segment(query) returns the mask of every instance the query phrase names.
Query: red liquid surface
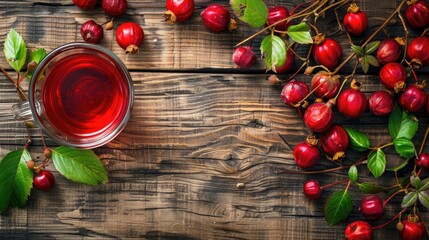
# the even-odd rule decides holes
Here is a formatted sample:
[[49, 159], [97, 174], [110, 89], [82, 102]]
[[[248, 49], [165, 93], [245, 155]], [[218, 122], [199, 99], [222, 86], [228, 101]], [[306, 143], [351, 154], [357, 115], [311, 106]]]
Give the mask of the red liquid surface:
[[126, 113], [128, 107], [130, 94], [126, 78], [112, 62], [95, 55], [82, 53], [82, 54], [70, 56], [55, 63], [45, 72], [45, 78], [40, 91], [42, 99], [42, 103], [46, 119], [54, 129], [69, 140], [74, 139], [80, 142], [95, 138], [101, 138], [110, 133], [120, 124]]

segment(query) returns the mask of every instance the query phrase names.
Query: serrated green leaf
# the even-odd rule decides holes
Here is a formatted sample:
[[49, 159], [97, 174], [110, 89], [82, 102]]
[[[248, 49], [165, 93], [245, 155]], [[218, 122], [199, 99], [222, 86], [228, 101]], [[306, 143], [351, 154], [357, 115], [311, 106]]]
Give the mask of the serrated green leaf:
[[5, 40], [4, 45], [4, 52], [6, 59], [6, 60], [11, 67], [17, 72], [19, 72], [22, 68], [25, 63], [26, 59], [27, 51], [26, 45], [23, 39], [15, 29], [10, 29]]
[[325, 218], [328, 224], [331, 225], [335, 225], [346, 219], [350, 213], [352, 209], [352, 200], [350, 195], [348, 191], [344, 190], [340, 190], [332, 194], [328, 199], [325, 205], [324, 210]]
[[313, 42], [313, 40], [311, 36], [310, 27], [305, 23], [300, 23], [300, 24], [288, 26], [287, 33], [292, 40], [300, 44], [312, 44]]
[[359, 190], [364, 193], [368, 194], [372, 194], [381, 192], [387, 190], [384, 187], [370, 183], [358, 183]]
[[386, 160], [384, 152], [383, 153], [382, 149], [377, 149], [377, 150], [370, 153], [368, 157], [368, 165], [367, 163], [368, 168], [375, 177], [377, 178], [379, 177], [384, 173], [386, 165]]
[[414, 188], [418, 189], [422, 187], [422, 183], [421, 179], [417, 176], [416, 176], [414, 177], [413, 178], [413, 182], [412, 180], [411, 184]]
[[82, 150], [69, 147], [61, 146], [52, 151], [52, 159], [55, 166], [58, 171], [69, 180], [76, 182], [94, 186], [99, 184], [103, 184], [107, 182], [107, 173], [105, 169], [98, 156], [91, 150]]
[[33, 173], [26, 165], [26, 161], [31, 160], [31, 156], [27, 150], [17, 150], [9, 153], [1, 159], [0, 164], [0, 208], [0, 212], [2, 212], [7, 208], [10, 203], [16, 207], [20, 207], [24, 206], [27, 200], [30, 193], [32, 187], [33, 177]]
[[392, 112], [389, 116], [388, 125], [389, 132], [392, 138], [394, 139], [403, 137], [408, 139], [411, 140], [415, 135], [417, 131], [418, 127], [418, 122], [417, 118], [413, 115], [408, 113], [402, 109], [400, 107], [397, 103], [395, 106]]
[[268, 10], [266, 4], [261, 0], [230, 0], [230, 5], [236, 17], [242, 21], [246, 23], [253, 28], [257, 28], [262, 26], [266, 23], [268, 16]]
[[418, 197], [417, 192], [410, 192], [406, 195], [405, 195], [402, 201], [401, 206], [403, 208], [407, 208], [411, 206], [417, 201]]
[[422, 184], [421, 188], [420, 188], [417, 190], [424, 191], [429, 190], [429, 178], [424, 179], [422, 180]]
[[355, 150], [360, 152], [368, 150], [370, 146], [370, 141], [368, 137], [363, 133], [353, 129], [346, 127], [345, 126], [345, 130], [346, 130], [349, 137], [350, 143], [350, 147]]
[[365, 55], [368, 55], [373, 53], [377, 50], [380, 45], [381, 42], [379, 41], [373, 41], [371, 42], [366, 45], [364, 51], [365, 49]]
[[31, 52], [29, 62], [34, 61], [38, 64], [42, 61], [47, 54], [44, 48], [39, 48], [37, 49], [36, 49]]
[[363, 48], [357, 45], [352, 45], [351, 48], [355, 54], [356, 53], [359, 56], [357, 57], [361, 57], [363, 56], [365, 52]]
[[418, 194], [418, 198], [420, 203], [427, 209], [429, 209], [429, 194], [427, 192], [421, 191]]
[[286, 55], [287, 48], [285, 43], [280, 37], [273, 35], [269, 35], [264, 38], [264, 39], [261, 44], [260, 49], [265, 62], [267, 71], [272, 69], [275, 73], [276, 71], [276, 67], [281, 66], [285, 63]]
[[348, 173], [349, 178], [352, 182], [356, 182], [358, 178], [358, 171], [356, 166], [354, 165], [350, 167]]
[[365, 55], [364, 57], [369, 64], [370, 65], [375, 67], [379, 67], [380, 65], [378, 61], [374, 56], [370, 55]]
[[361, 66], [364, 73], [367, 73], [369, 69], [369, 63], [367, 59], [366, 58], [362, 58], [361, 62]]
[[404, 137], [401, 137], [394, 140], [394, 146], [397, 153], [402, 157], [407, 159], [415, 155], [416, 153], [414, 145], [411, 140], [408, 139]]

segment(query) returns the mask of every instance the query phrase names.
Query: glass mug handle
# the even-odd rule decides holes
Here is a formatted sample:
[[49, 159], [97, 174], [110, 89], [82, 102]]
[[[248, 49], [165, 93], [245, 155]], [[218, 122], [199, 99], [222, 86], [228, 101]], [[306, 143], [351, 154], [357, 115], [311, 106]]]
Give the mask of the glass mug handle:
[[[13, 115], [16, 120], [30, 121], [34, 120], [31, 110], [30, 103], [29, 101], [24, 101], [26, 102], [21, 102], [13, 105], [11, 109]], [[37, 101], [36, 104], [36, 108], [39, 113], [41, 109], [41, 108], [39, 103]]]

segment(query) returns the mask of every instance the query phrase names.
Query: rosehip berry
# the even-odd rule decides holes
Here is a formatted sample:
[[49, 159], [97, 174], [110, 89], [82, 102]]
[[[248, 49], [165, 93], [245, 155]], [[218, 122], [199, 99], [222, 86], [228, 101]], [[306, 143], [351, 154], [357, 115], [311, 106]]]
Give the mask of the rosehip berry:
[[127, 6], [127, 0], [102, 0], [102, 8], [106, 14], [110, 15], [110, 16], [114, 17], [122, 15], [126, 12]]
[[326, 131], [332, 124], [334, 115], [332, 109], [332, 105], [330, 102], [326, 103], [317, 102], [312, 104], [307, 108], [307, 109], [304, 114], [304, 122], [309, 129], [314, 132], [318, 133]]
[[305, 141], [306, 142], [302, 142], [295, 146], [293, 153], [294, 159], [297, 165], [298, 166], [303, 169], [307, 169], [316, 166], [320, 159], [320, 153], [318, 148]]
[[222, 31], [228, 28], [228, 25], [230, 21], [230, 14], [228, 10], [225, 6], [218, 4], [210, 4], [209, 6], [204, 9], [201, 13], [201, 16], [203, 23], [208, 30], [212, 32], [217, 33]]
[[40, 172], [36, 173], [36, 174], [33, 181], [33, 185], [36, 189], [47, 192], [51, 191], [55, 183], [55, 178], [51, 172], [46, 170], [41, 170]]
[[323, 71], [318, 71], [313, 77], [311, 81], [311, 87], [314, 91], [313, 93], [316, 97], [320, 98], [329, 99], [333, 98], [338, 92], [341, 85], [338, 75], [334, 76], [330, 76], [329, 72]]
[[97, 44], [102, 40], [103, 36], [103, 30], [102, 26], [98, 24], [95, 21], [91, 20], [87, 20], [81, 27], [81, 28], [80, 32], [82, 37], [85, 42]]
[[52, 154], [52, 151], [47, 147], [45, 148], [44, 149], [44, 154], [45, 158], [51, 158]]
[[398, 101], [400, 106], [405, 109], [412, 113], [417, 112], [424, 108], [426, 104], [427, 100], [427, 96], [425, 92], [419, 87], [415, 85], [409, 85], [401, 94]]
[[362, 198], [359, 210], [361, 211], [365, 219], [370, 220], [376, 220], [381, 218], [384, 214], [384, 205], [382, 200], [379, 196], [375, 195], [369, 195]]
[[419, 240], [423, 239], [424, 234], [425, 236], [426, 229], [424, 225], [417, 216], [408, 215], [408, 217], [401, 221], [404, 227], [403, 230], [399, 232], [400, 236], [402, 240]]
[[424, 0], [410, 0], [412, 1], [406, 1], [411, 3], [405, 8], [404, 15], [405, 19], [410, 26], [415, 29], [420, 29], [425, 28], [429, 26], [429, 4]]
[[415, 161], [415, 163], [417, 166], [426, 170], [429, 170], [429, 154], [427, 153], [421, 153]]
[[388, 63], [398, 61], [401, 56], [401, 46], [395, 39], [389, 38], [385, 39], [381, 42], [379, 47], [376, 53], [376, 57], [379, 63], [383, 65], [387, 64]]
[[364, 93], [362, 93], [359, 89], [353, 88], [348, 88], [350, 89], [346, 89], [341, 92], [338, 98], [337, 104], [338, 110], [341, 114], [350, 119], [355, 119], [361, 116], [365, 110], [367, 106], [367, 99]]
[[387, 64], [382, 67], [379, 74], [381, 82], [387, 89], [392, 90], [396, 92], [398, 92], [404, 89], [407, 76], [405, 66], [404, 68], [401, 64], [394, 62], [392, 62]]
[[309, 94], [309, 89], [307, 85], [303, 82], [293, 79], [284, 86], [282, 91], [281, 94], [281, 99], [282, 99], [284, 103], [293, 108], [299, 107], [294, 105], [301, 101]]
[[316, 200], [320, 198], [322, 194], [322, 190], [317, 180], [308, 180], [304, 183], [303, 187], [303, 191], [305, 196], [310, 200]]
[[26, 162], [27, 168], [31, 169], [29, 170], [34, 170], [35, 164], [36, 163], [32, 160], [30, 160]]
[[140, 25], [137, 24], [133, 22], [125, 22], [119, 26], [116, 32], [116, 40], [119, 46], [124, 49], [126, 53], [134, 53], [138, 52], [139, 48], [142, 44], [144, 39], [144, 32]]
[[73, 3], [78, 7], [84, 10], [90, 10], [94, 8], [97, 2], [97, 0], [73, 0]]
[[286, 58], [285, 62], [282, 66], [278, 67], [276, 67], [276, 72], [282, 74], [280, 73], [285, 73], [290, 71], [293, 67], [294, 63], [294, 54], [290, 51], [288, 50], [286, 53]]
[[347, 10], [347, 14], [344, 16], [343, 23], [346, 30], [346, 31], [352, 35], [356, 36], [360, 36], [363, 32], [367, 30], [368, 26], [368, 22], [366, 13], [362, 11], [360, 11], [360, 8], [355, 4], [351, 4]]
[[252, 50], [250, 46], [239, 46], [241, 47], [237, 47], [233, 54], [233, 60], [239, 68], [249, 68], [256, 62], [256, 58], [255, 54]]
[[[282, 6], [276, 6], [268, 9], [268, 12], [267, 25], [270, 25], [275, 23], [290, 16], [290, 15], [286, 7]], [[287, 21], [282, 21], [284, 22], [279, 23], [276, 25], [275, 26], [275, 30], [282, 31], [286, 31], [286, 30], [288, 26], [289, 25]]]
[[166, 3], [166, 7], [167, 11], [164, 15], [165, 20], [171, 23], [179, 22], [183, 22], [189, 19], [193, 14], [193, 13], [195, 6], [194, 0], [167, 0]]
[[373, 115], [383, 117], [387, 116], [393, 111], [394, 107], [394, 101], [392, 95], [385, 91], [377, 91], [373, 93], [372, 93], [368, 99], [368, 103], [370, 111]]
[[350, 240], [371, 240], [372, 238], [372, 228], [370, 224], [368, 222], [360, 220], [358, 220], [351, 223], [346, 227], [345, 232], [345, 239]]
[[320, 143], [323, 150], [327, 155], [335, 160], [337, 160], [340, 158], [344, 157], [344, 152], [348, 149], [349, 143], [349, 139], [348, 135], [346, 131], [342, 126], [338, 125], [334, 125], [320, 135]]
[[337, 41], [331, 38], [325, 38], [324, 36], [318, 35], [319, 39], [316, 40], [314, 45], [313, 46], [312, 55], [317, 64], [319, 64], [323, 65], [329, 69], [333, 69], [333, 68], [337, 67], [342, 57], [342, 51], [341, 47]]
[[425, 36], [421, 36], [413, 39], [408, 46], [407, 51], [407, 55], [408, 59], [413, 60], [417, 62], [423, 66], [428, 66], [429, 64], [429, 37]]

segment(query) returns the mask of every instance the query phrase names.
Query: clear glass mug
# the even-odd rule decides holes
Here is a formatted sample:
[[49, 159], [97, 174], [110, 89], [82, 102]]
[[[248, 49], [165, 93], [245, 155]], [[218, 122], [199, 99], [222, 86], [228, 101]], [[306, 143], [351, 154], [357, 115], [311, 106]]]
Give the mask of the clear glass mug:
[[32, 120], [52, 139], [59, 144], [72, 147], [88, 149], [102, 146], [116, 137], [123, 129], [130, 118], [134, 96], [132, 79], [124, 63], [108, 49], [98, 45], [83, 43], [69, 43], [56, 48], [45, 57], [37, 67], [30, 82], [29, 88], [28, 101], [17, 104], [12, 107], [12, 112], [17, 120]]

